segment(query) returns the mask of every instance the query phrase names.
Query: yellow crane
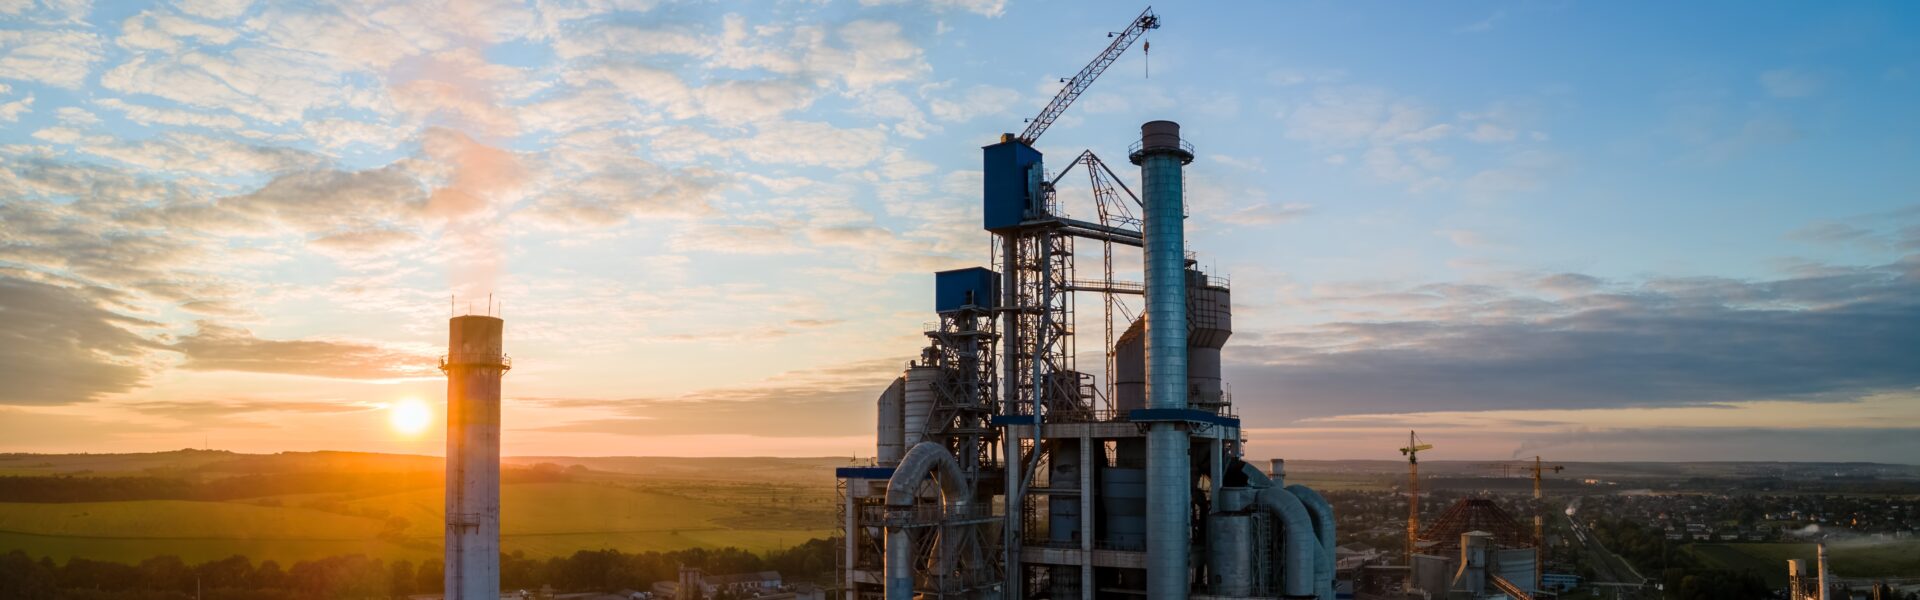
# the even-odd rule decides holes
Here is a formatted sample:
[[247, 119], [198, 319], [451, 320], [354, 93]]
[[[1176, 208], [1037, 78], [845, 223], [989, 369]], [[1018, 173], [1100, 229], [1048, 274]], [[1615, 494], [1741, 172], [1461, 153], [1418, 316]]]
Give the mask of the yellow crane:
[[1546, 470], [1558, 473], [1563, 470], [1565, 466], [1557, 465], [1547, 466], [1543, 465], [1541, 457], [1536, 455], [1530, 470], [1533, 483], [1534, 541], [1536, 549], [1535, 566], [1535, 588], [1539, 589], [1540, 581], [1546, 556], [1547, 549], [1544, 544], [1542, 474]]
[[1434, 445], [1421, 442], [1410, 429], [1408, 445], [1398, 450], [1409, 459], [1409, 514], [1405, 554], [1410, 578], [1419, 529], [1419, 491], [1417, 457], [1418, 452], [1432, 449]]

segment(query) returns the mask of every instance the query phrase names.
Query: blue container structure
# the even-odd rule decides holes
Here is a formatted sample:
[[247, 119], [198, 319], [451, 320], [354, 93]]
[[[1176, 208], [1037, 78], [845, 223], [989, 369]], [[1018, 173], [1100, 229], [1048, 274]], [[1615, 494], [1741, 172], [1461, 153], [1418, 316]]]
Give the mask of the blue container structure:
[[999, 297], [999, 274], [989, 269], [974, 266], [974, 268], [935, 272], [935, 312], [940, 313], [953, 312], [967, 307], [990, 309], [996, 307]]
[[1040, 182], [1043, 177], [1042, 154], [1027, 144], [1016, 140], [1010, 140], [983, 147], [984, 211], [984, 228], [989, 231], [999, 231], [1017, 227], [1038, 208]]

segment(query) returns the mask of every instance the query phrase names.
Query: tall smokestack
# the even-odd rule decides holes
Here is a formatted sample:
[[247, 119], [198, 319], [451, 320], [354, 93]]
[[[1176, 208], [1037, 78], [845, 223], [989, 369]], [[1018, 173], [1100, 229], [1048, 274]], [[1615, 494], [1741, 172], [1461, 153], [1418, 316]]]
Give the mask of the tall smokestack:
[[[1182, 167], [1194, 158], [1181, 144], [1178, 124], [1170, 121], [1153, 121], [1143, 124], [1141, 145], [1129, 158], [1142, 169], [1146, 338], [1147, 408], [1188, 410], [1188, 343], [1186, 266], [1184, 236], [1184, 204]], [[1159, 421], [1150, 423], [1147, 438], [1146, 596], [1157, 599], [1187, 598], [1189, 591], [1190, 519], [1192, 483], [1188, 433], [1181, 422]]]
[[447, 398], [445, 541], [445, 599], [450, 600], [491, 600], [499, 598], [499, 525], [500, 405], [501, 377], [511, 364], [503, 350], [503, 319], [470, 315], [451, 318], [448, 350], [441, 367], [448, 377]]
[[1818, 543], [1817, 548], [1818, 578], [1818, 583], [1819, 589], [1817, 595], [1818, 600], [1829, 600], [1830, 583], [1829, 579], [1828, 556], [1827, 550], [1824, 543]]

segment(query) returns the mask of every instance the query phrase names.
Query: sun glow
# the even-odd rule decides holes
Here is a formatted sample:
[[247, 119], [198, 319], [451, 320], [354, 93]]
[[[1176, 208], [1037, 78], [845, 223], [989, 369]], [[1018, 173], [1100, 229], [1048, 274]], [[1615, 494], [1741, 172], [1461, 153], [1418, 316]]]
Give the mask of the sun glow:
[[416, 435], [425, 431], [431, 423], [432, 415], [425, 403], [417, 399], [407, 398], [394, 403], [389, 408], [389, 420], [391, 425], [397, 432], [408, 435]]

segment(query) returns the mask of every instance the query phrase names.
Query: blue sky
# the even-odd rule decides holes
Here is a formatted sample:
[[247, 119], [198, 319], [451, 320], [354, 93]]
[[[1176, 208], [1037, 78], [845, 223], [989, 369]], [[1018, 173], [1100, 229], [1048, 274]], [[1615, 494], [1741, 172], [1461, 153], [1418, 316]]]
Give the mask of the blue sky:
[[[321, 448], [437, 452], [437, 437], [400, 435], [385, 426], [386, 410], [407, 399], [440, 402], [435, 355], [449, 303], [502, 298], [517, 366], [508, 382], [509, 454], [849, 454], [869, 452], [872, 396], [919, 346], [933, 270], [986, 263], [990, 238], [978, 229], [978, 147], [1020, 128], [1140, 7], [1011, 1], [690, 3], [622, 2], [286, 4], [222, 0], [172, 3], [0, 2], [0, 315], [9, 330], [4, 375], [24, 383], [0, 398], [0, 451], [151, 450], [200, 444], [253, 451]], [[1912, 460], [1920, 407], [1920, 187], [1920, 12], [1904, 4], [1486, 2], [1469, 4], [1203, 3], [1155, 6], [1164, 24], [1111, 69], [1038, 144], [1057, 168], [1088, 147], [1117, 165], [1143, 120], [1176, 119], [1200, 153], [1190, 172], [1189, 246], [1234, 283], [1237, 322], [1227, 370], [1258, 455], [1385, 459], [1410, 422], [1463, 458], [1498, 458], [1538, 450], [1576, 459], [1798, 458]], [[1099, 324], [1082, 321], [1082, 351], [1097, 349]]]

